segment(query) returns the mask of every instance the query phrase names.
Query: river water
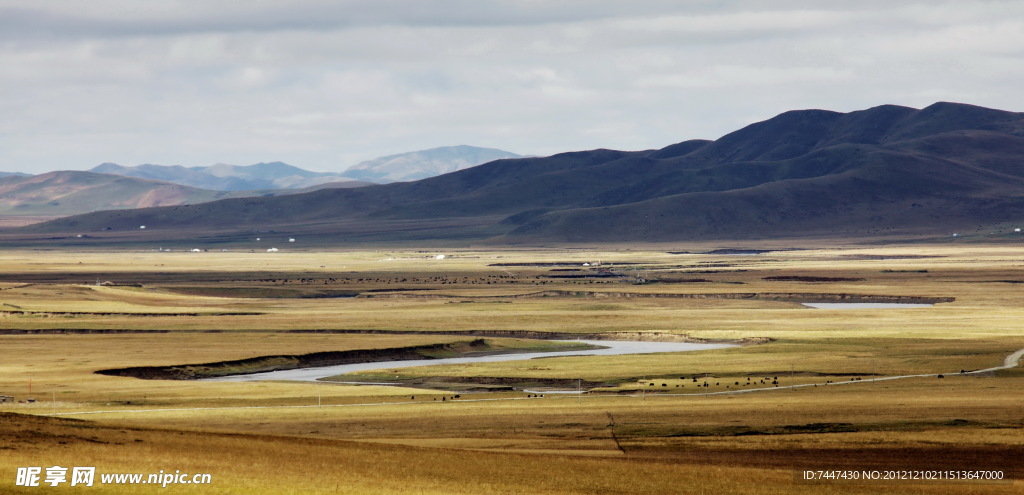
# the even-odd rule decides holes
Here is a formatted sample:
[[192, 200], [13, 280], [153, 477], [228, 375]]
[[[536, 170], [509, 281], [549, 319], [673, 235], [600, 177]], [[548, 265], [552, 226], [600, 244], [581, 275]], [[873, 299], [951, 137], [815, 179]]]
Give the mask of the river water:
[[572, 356], [598, 356], [676, 352], [684, 352], [736, 347], [736, 344], [722, 344], [659, 342], [579, 340], [574, 341], [604, 347], [599, 349], [567, 351], [523, 353], [436, 359], [369, 362], [314, 368], [307, 368], [211, 378], [204, 381], [253, 381], [268, 380], [315, 381], [321, 378], [359, 371], [363, 371], [437, 365], [527, 360], [541, 358]]
[[923, 308], [933, 307], [934, 304], [897, 303], [802, 303], [803, 306], [819, 309], [900, 309]]

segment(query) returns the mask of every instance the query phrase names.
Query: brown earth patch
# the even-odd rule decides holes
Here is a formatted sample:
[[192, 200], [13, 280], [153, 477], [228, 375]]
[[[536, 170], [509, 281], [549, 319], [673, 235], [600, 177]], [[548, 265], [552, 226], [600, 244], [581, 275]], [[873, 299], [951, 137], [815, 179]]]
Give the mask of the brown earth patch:
[[786, 281], [809, 282], [851, 282], [864, 281], [864, 278], [827, 277], [809, 276], [771, 276], [762, 278], [765, 280], [772, 281]]

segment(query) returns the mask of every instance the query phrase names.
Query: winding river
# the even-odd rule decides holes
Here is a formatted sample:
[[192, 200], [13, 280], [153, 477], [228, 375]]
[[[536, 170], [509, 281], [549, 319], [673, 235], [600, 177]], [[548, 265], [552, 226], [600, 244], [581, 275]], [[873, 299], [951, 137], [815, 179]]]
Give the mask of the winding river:
[[926, 308], [934, 307], [933, 303], [802, 303], [804, 306], [816, 309], [903, 309]]
[[541, 358], [572, 356], [598, 356], [679, 352], [685, 352], [736, 347], [736, 344], [620, 341], [581, 340], [574, 341], [603, 347], [598, 349], [546, 352], [504, 354], [451, 358], [371, 362], [312, 368], [306, 368], [211, 378], [204, 381], [253, 381], [268, 380], [315, 381], [323, 378], [352, 372], [436, 365], [527, 360]]

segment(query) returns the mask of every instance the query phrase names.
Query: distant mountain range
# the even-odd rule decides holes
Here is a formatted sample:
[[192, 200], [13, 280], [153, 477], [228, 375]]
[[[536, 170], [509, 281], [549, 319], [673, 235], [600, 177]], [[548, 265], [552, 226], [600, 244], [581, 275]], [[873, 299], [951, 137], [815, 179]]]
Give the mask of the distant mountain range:
[[272, 162], [243, 166], [220, 164], [209, 166], [185, 167], [178, 165], [170, 166], [146, 164], [132, 167], [127, 167], [111, 163], [105, 163], [93, 168], [90, 172], [158, 180], [199, 188], [222, 191], [233, 191], [279, 189], [299, 189], [331, 182], [346, 182], [354, 179], [334, 174], [312, 172], [280, 162]]
[[[79, 214], [93, 211], [190, 204], [226, 198], [282, 195], [328, 188], [360, 187], [375, 184], [373, 182], [339, 174], [312, 172], [280, 162], [272, 162], [243, 166], [222, 164], [192, 167], [147, 164], [129, 167], [106, 162], [86, 172], [62, 171], [36, 175], [0, 172], [0, 216], [46, 218]], [[388, 156], [364, 162], [352, 168], [355, 176], [373, 178], [378, 182], [391, 182], [431, 176], [472, 166], [497, 157], [515, 157], [520, 156], [499, 150], [466, 146], [452, 146]]]
[[461, 145], [435, 148], [426, 150], [392, 155], [362, 162], [345, 170], [343, 175], [350, 178], [380, 183], [398, 182], [420, 180], [461, 170], [499, 159], [520, 158], [521, 155], [497, 149]]
[[537, 158], [504, 159], [424, 180], [348, 189], [330, 189], [286, 196], [229, 199], [188, 206], [102, 212], [65, 218], [12, 231], [7, 236], [56, 235], [104, 231], [120, 242], [131, 242], [137, 225], [149, 225], [145, 240], [204, 237], [214, 242], [242, 242], [258, 229], [274, 229], [320, 243], [375, 242], [493, 242], [516, 243], [640, 242], [823, 236], [870, 238], [882, 236], [948, 236], [955, 232], [1012, 232], [1024, 222], [1024, 114], [953, 103], [939, 103], [920, 109], [889, 105], [848, 113], [819, 110], [791, 111], [733, 132], [715, 141], [692, 140], [649, 151], [590, 150]]
[[266, 190], [275, 189], [303, 189], [336, 182], [352, 182], [351, 186], [417, 180], [452, 172], [502, 158], [517, 158], [521, 156], [501, 150], [460, 145], [396, 154], [362, 162], [339, 174], [332, 173], [312, 172], [280, 162], [261, 163], [245, 166], [222, 164], [189, 167], [146, 164], [128, 167], [112, 163], [105, 163], [90, 169], [90, 172], [158, 180], [199, 188], [222, 191]]
[[205, 189], [181, 185], [165, 181], [83, 171], [58, 171], [36, 175], [14, 174], [0, 177], [0, 216], [39, 217], [43, 218], [73, 215], [94, 211], [180, 205], [213, 201], [218, 199], [257, 196], [267, 197], [279, 195], [294, 194], [327, 188], [364, 186], [371, 184], [359, 181], [333, 182], [300, 189], [275, 189], [226, 191]]

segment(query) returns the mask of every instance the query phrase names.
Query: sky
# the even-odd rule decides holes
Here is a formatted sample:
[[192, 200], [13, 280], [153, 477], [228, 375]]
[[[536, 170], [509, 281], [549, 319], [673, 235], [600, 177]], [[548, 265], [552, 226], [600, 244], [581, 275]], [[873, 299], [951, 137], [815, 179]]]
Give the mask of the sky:
[[887, 104], [922, 108], [939, 100], [1024, 112], [1024, 1], [669, 0], [293, 0], [89, 0], [0, 0], [0, 171], [32, 173], [89, 169], [103, 162], [197, 166], [281, 161], [314, 171], [339, 172], [360, 161], [408, 151], [463, 144], [537, 155], [598, 148], [629, 150], [655, 149], [689, 139], [712, 139], [789, 110], [815, 108], [846, 112]]

